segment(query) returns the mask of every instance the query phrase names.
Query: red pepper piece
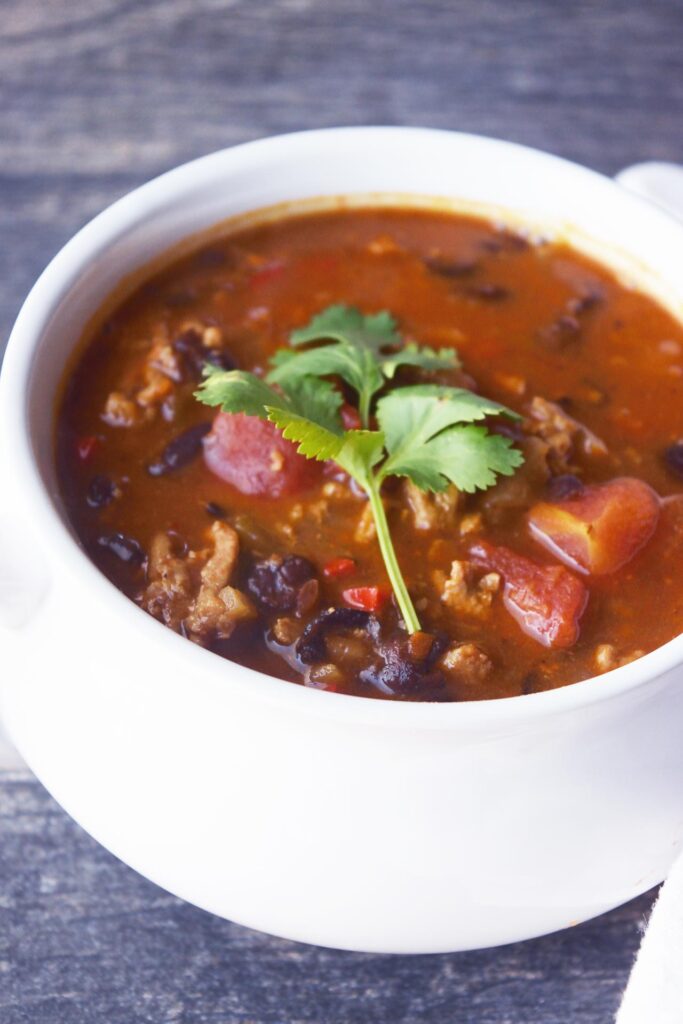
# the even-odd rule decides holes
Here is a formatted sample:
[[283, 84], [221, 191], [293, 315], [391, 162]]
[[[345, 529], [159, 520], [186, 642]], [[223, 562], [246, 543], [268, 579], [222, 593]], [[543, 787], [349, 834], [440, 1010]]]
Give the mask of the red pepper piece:
[[545, 646], [552, 648], [567, 648], [575, 643], [579, 635], [579, 622], [588, 601], [588, 591], [581, 581], [562, 565], [541, 565], [502, 546], [496, 547], [483, 541], [475, 545], [469, 553], [477, 564], [500, 573], [503, 578], [503, 597], [505, 606], [524, 632]]
[[338, 557], [332, 559], [326, 563], [323, 569], [324, 575], [329, 578], [336, 578], [348, 575], [354, 572], [356, 567], [356, 563], [353, 559], [346, 557]]
[[382, 586], [362, 586], [344, 590], [342, 594], [343, 599], [350, 607], [361, 610], [371, 612], [380, 612], [391, 596], [391, 591], [388, 587]]
[[76, 444], [76, 449], [78, 456], [81, 461], [86, 461], [90, 459], [99, 446], [99, 439], [94, 435], [88, 435], [78, 438]]

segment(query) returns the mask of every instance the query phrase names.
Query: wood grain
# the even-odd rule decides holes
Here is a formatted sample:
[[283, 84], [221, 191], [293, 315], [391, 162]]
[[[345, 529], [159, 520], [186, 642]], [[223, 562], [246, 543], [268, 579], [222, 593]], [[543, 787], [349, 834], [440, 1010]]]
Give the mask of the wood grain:
[[[610, 173], [645, 158], [683, 161], [683, 14], [678, 0], [575, 0], [571, 4], [546, 0], [260, 0], [0, 0], [0, 351], [23, 297], [46, 262], [80, 225], [127, 190], [179, 162], [224, 146], [275, 132], [337, 124], [410, 123], [481, 132], [547, 149]], [[559, 935], [494, 951], [414, 958], [352, 955], [299, 946], [247, 931], [186, 906], [140, 878], [94, 844], [26, 774], [0, 773], [0, 1020], [4, 1023], [89, 1024], [274, 1022], [326, 1024], [444, 1022], [471, 1024], [609, 1024], [651, 899], [645, 896], [610, 915]]]
[[65, 816], [41, 788], [25, 774], [5, 775], [0, 793], [0, 1020], [5, 1024], [138, 1024], [231, 1024], [244, 1021], [267, 1024], [419, 1024], [432, 1021], [446, 1024], [607, 1024], [616, 1006], [650, 901], [646, 896], [603, 918], [550, 937], [500, 949], [462, 954], [412, 957], [342, 953], [274, 939], [215, 918], [168, 895], [109, 856]]

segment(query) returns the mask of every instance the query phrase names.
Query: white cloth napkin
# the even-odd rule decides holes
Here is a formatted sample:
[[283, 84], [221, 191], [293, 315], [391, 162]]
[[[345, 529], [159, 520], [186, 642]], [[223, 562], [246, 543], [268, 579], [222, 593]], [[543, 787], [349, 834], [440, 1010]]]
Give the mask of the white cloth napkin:
[[677, 860], [661, 890], [655, 905], [616, 1019], [616, 1024], [683, 1024], [683, 856]]

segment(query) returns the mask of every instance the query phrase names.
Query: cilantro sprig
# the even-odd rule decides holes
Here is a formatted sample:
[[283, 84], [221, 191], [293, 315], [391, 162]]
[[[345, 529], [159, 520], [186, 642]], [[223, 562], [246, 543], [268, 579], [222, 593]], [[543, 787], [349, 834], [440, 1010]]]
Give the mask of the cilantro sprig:
[[[358, 309], [341, 305], [332, 305], [314, 317], [306, 327], [292, 332], [289, 340], [294, 349], [282, 349], [274, 355], [268, 381], [283, 386], [309, 375], [320, 378], [329, 375], [338, 376], [357, 392], [359, 414], [363, 427], [368, 427], [372, 399], [395, 375], [399, 366], [411, 366], [429, 370], [456, 368], [460, 365], [456, 352], [452, 349], [435, 350], [412, 342], [404, 344], [395, 320], [387, 311], [365, 316]], [[313, 342], [327, 342], [319, 347], [302, 351], [302, 347]]]
[[[431, 370], [460, 366], [455, 350], [434, 350], [411, 342], [404, 345], [394, 320], [386, 311], [365, 317], [357, 308], [331, 306], [291, 335], [292, 348], [279, 350], [271, 361], [271, 369], [265, 381], [249, 372], [208, 366], [196, 397], [203, 403], [230, 413], [246, 413], [272, 422], [308, 458], [336, 462], [368, 495], [382, 555], [406, 627], [411, 634], [421, 627], [397, 560], [381, 495], [382, 484], [389, 476], [407, 477], [423, 491], [440, 492], [452, 484], [468, 494], [492, 486], [499, 475], [511, 475], [524, 459], [508, 438], [490, 431], [480, 421], [497, 416], [518, 417], [504, 406], [462, 388], [431, 384], [397, 386], [385, 391], [401, 365]], [[357, 393], [362, 429], [344, 430], [341, 418], [342, 395], [329, 378], [339, 377]], [[373, 413], [378, 429], [370, 429]], [[315, 348], [303, 347], [318, 342]]]

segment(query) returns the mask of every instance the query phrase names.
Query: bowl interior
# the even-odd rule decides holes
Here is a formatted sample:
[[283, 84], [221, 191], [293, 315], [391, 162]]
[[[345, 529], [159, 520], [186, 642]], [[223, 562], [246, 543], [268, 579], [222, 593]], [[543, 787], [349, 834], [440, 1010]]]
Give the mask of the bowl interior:
[[[545, 236], [560, 237], [614, 267], [625, 280], [652, 292], [679, 316], [683, 307], [683, 276], [677, 270], [683, 227], [604, 177], [548, 155], [503, 142], [459, 134], [417, 129], [368, 128], [331, 130], [279, 137], [220, 152], [179, 168], [146, 185], [114, 204], [77, 234], [50, 265], [36, 285], [19, 318], [3, 371], [5, 403], [19, 463], [28, 468], [37, 503], [47, 500], [44, 512], [58, 515], [70, 530], [60, 498], [53, 458], [53, 420], [55, 399], [68, 364], [90, 322], [113, 293], [119, 299], [171, 253], [199, 244], [209, 231], [227, 232], [231, 226], [322, 206], [356, 204], [427, 205], [468, 211], [527, 228]], [[643, 669], [626, 666], [615, 673], [635, 678]], [[669, 660], [679, 657], [680, 641], [672, 641]], [[556, 692], [537, 696], [561, 701]]]

